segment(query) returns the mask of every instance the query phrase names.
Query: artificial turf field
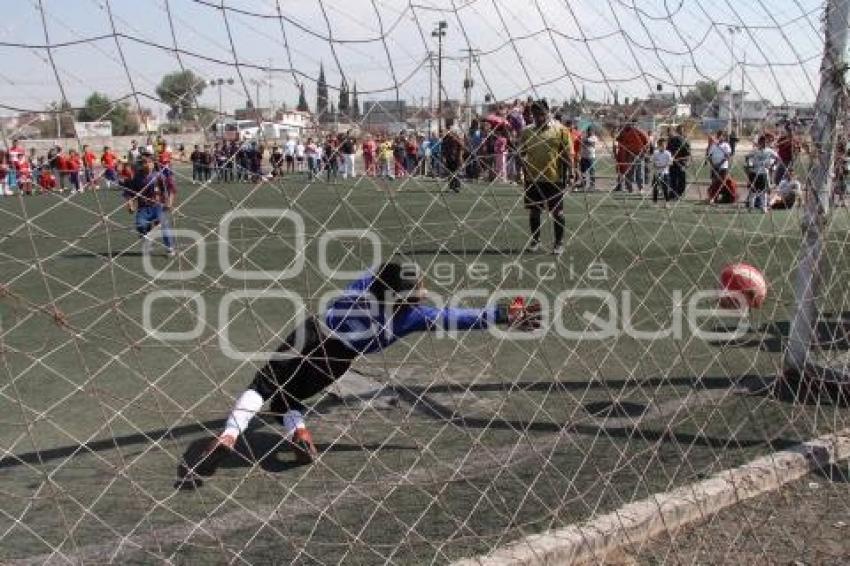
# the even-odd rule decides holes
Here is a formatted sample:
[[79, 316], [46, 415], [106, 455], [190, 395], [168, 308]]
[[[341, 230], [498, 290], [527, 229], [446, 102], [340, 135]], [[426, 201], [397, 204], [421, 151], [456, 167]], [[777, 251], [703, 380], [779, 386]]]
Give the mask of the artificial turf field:
[[[116, 191], [3, 199], [0, 208], [5, 228], [0, 244], [3, 379], [0, 384], [0, 560], [148, 563], [168, 559], [180, 563], [442, 563], [486, 551], [523, 535], [580, 521], [847, 424], [844, 412], [825, 403], [794, 405], [757, 392], [761, 379], [777, 375], [790, 308], [792, 272], [799, 246], [799, 211], [758, 214], [734, 207], [712, 208], [689, 199], [665, 210], [634, 194], [576, 193], [566, 197], [567, 251], [561, 258], [525, 253], [527, 218], [517, 186], [474, 184], [455, 196], [433, 180], [309, 182], [299, 175], [264, 184], [181, 184], [176, 227], [201, 233], [207, 259], [200, 274], [180, 280], [153, 280], [143, 269], [140, 245]], [[291, 327], [295, 308], [284, 292], [296, 295], [311, 312], [323, 294], [345, 285], [345, 279], [331, 280], [319, 270], [319, 240], [329, 230], [371, 230], [381, 243], [382, 257], [402, 256], [420, 263], [436, 301], [478, 290], [535, 292], [551, 301], [568, 288], [609, 292], [619, 313], [614, 334], [603, 339], [563, 336], [551, 320], [546, 332], [521, 341], [480, 332], [414, 335], [354, 365], [375, 399], [342, 394], [319, 397], [307, 421], [323, 455], [311, 467], [296, 467], [270, 417], [247, 434], [235, 453], [196, 491], [175, 490], [173, 484], [180, 457], [219, 430], [227, 411], [261, 362], [232, 359], [223, 352], [222, 328], [236, 351], [271, 351]], [[696, 338], [685, 318], [680, 336], [651, 340], [624, 331], [625, 293], [629, 293], [634, 330], [666, 329], [695, 292], [714, 289], [720, 267], [736, 259], [759, 265], [772, 285], [765, 306], [749, 315], [750, 332], [732, 342]], [[179, 341], [148, 336], [142, 307], [152, 291], [194, 292], [207, 309], [196, 338]], [[181, 297], [154, 302], [150, 324], [162, 332], [188, 331], [198, 323], [196, 299]], [[350, 235], [329, 244], [327, 262], [333, 269], [357, 271], [372, 265], [371, 245]], [[292, 211], [303, 220], [305, 248], [299, 250], [291, 222], [273, 218], [234, 218], [222, 244], [219, 226], [225, 213], [253, 209]], [[584, 312], [611, 319], [599, 300], [573, 299], [564, 304], [559, 319], [566, 328], [594, 330]], [[827, 249], [832, 274], [846, 273], [842, 250], [849, 230], [845, 210], [838, 210], [831, 224]], [[153, 268], [185, 274], [198, 264], [198, 245], [181, 236], [177, 259], [154, 252]], [[223, 246], [235, 268], [271, 272], [292, 266], [293, 277], [252, 281], [223, 271], [218, 253]], [[827, 280], [828, 305], [844, 305], [845, 285]], [[719, 330], [726, 322], [704, 316], [702, 328]], [[469, 295], [459, 304], [479, 307], [486, 299]], [[225, 314], [219, 311], [225, 297], [235, 298]], [[550, 244], [551, 225], [546, 223], [543, 243]]]

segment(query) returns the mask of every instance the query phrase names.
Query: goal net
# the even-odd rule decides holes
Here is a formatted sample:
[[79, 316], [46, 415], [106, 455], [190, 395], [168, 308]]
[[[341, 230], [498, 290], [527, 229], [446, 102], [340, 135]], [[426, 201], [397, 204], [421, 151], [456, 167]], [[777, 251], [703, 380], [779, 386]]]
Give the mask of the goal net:
[[[0, 423], [0, 561], [14, 563], [468, 563], [642, 562], [709, 563], [840, 560], [846, 553], [846, 420], [841, 383], [847, 363], [847, 243], [845, 101], [846, 0], [800, 0], [775, 2], [482, 0], [343, 1], [156, 0], [144, 3], [33, 0], [7, 7], [1, 49], [0, 108], [4, 151], [0, 160]], [[357, 302], [382, 284], [396, 293], [388, 303]], [[831, 387], [799, 387], [828, 373]], [[388, 262], [402, 266], [396, 279], [380, 268]], [[277, 350], [285, 339], [300, 355]]]

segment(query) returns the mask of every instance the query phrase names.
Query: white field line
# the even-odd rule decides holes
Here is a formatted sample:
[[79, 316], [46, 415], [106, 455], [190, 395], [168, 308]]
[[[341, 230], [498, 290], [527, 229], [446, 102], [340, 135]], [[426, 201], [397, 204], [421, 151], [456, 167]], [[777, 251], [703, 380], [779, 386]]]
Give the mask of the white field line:
[[484, 555], [455, 562], [454, 566], [523, 566], [561, 564], [603, 563], [607, 555], [626, 546], [637, 545], [648, 539], [704, 519], [734, 504], [777, 489], [829, 463], [850, 458], [850, 428], [836, 433], [824, 435], [795, 447], [758, 458], [744, 465], [717, 473], [708, 479], [630, 503], [612, 512], [586, 522], [541, 534], [530, 535]]

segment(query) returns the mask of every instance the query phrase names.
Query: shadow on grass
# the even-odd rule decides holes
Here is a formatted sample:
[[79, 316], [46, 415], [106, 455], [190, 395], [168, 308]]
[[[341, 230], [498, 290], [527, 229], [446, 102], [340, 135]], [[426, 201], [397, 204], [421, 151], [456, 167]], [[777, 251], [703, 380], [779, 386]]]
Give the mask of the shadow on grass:
[[[757, 386], [763, 389], [764, 379], [758, 376], [744, 376], [737, 379], [725, 377], [684, 377], [589, 381], [462, 384], [440, 384], [423, 387], [395, 384], [391, 387], [397, 397], [426, 417], [461, 427], [555, 434], [566, 433], [629, 439], [640, 438], [645, 440], [734, 449], [767, 444], [777, 447], [785, 447], [795, 443], [781, 440], [743, 441], [732, 438], [717, 438], [699, 434], [682, 434], [667, 430], [656, 430], [646, 426], [616, 426], [612, 423], [582, 424], [466, 417], [430, 398], [428, 394], [455, 392], [472, 393], [522, 391], [540, 391], [551, 392], [593, 389], [616, 390], [647, 387], [678, 386], [700, 389], [751, 389]], [[184, 437], [203, 434], [204, 438], [190, 444], [192, 450], [199, 448], [196, 442], [205, 442], [225, 425], [222, 418], [172, 427], [113, 437], [106, 439], [4, 456], [0, 461], [0, 470], [29, 465], [37, 466], [97, 452], [106, 452], [126, 447], [173, 442]], [[287, 451], [279, 434], [254, 429], [248, 433], [249, 444], [241, 444], [235, 454], [228, 457], [226, 466], [250, 466], [256, 463], [268, 471], [282, 471], [293, 465], [279, 456]], [[604, 419], [635, 417], [647, 410], [645, 406], [620, 400], [615, 403], [608, 400], [588, 404], [585, 409], [589, 415]], [[412, 446], [333, 443], [316, 446], [322, 451], [342, 451], [415, 450]], [[316, 412], [348, 404], [345, 399], [334, 400], [327, 398], [315, 406]]]
[[[457, 256], [471, 255], [478, 256], [513, 256], [523, 254], [524, 250], [521, 248], [508, 248], [504, 249], [494, 248], [468, 248], [464, 249], [441, 247], [436, 248], [427, 248], [407, 250], [403, 250], [403, 255], [414, 256], [426, 256], [446, 254]], [[542, 254], [537, 253], [525, 253], [529, 257], [535, 257]]]
[[581, 391], [592, 389], [618, 390], [628, 388], [656, 388], [660, 386], [687, 387], [702, 389], [722, 389], [734, 386], [754, 376], [747, 375], [738, 378], [720, 377], [681, 377], [611, 380], [569, 381], [514, 382], [498, 383], [478, 383], [467, 385], [454, 383], [450, 384], [435, 384], [424, 387], [407, 387], [410, 391], [417, 392], [423, 395], [436, 393], [493, 392], [508, 392], [531, 391], [539, 392], [564, 391]]
[[[539, 433], [560, 434], [568, 433], [630, 440], [637, 439], [649, 442], [673, 443], [688, 447], [699, 446], [717, 449], [740, 449], [761, 446], [768, 446], [775, 450], [787, 448], [796, 445], [800, 441], [780, 438], [742, 439], [676, 432], [668, 428], [658, 430], [650, 426], [614, 424], [557, 423], [536, 421], [502, 419], [492, 415], [485, 418], [463, 416], [428, 397], [428, 393], [452, 392], [547, 391], [556, 391], [560, 388], [569, 390], [596, 388], [622, 389], [629, 387], [656, 387], [662, 385], [675, 385], [709, 389], [736, 389], [753, 394], [759, 394], [765, 391], [770, 380], [758, 375], [747, 375], [734, 379], [722, 377], [686, 378], [654, 378], [643, 380], [621, 380], [578, 382], [531, 382], [507, 384], [475, 384], [467, 386], [455, 384], [444, 384], [421, 388], [409, 387], [397, 390], [401, 398], [431, 417], [451, 422], [463, 427], [496, 430], [508, 430], [525, 434], [533, 432]], [[647, 409], [646, 405], [620, 400], [606, 400], [586, 404], [584, 408], [588, 414], [600, 419], [617, 419], [641, 416]]]
[[[790, 321], [776, 321], [767, 323], [754, 330], [737, 340], [729, 341], [716, 341], [710, 342], [713, 346], [724, 347], [756, 348], [766, 352], [777, 353], [783, 352], [790, 332]], [[816, 346], [821, 351], [841, 351], [850, 350], [850, 312], [835, 313], [823, 313], [815, 328]], [[715, 331], [730, 330], [726, 327], [718, 326]]]
[[[279, 473], [299, 466], [290, 450], [290, 443], [279, 434], [261, 430], [252, 430], [241, 437], [234, 449], [217, 463], [214, 468], [203, 475], [207, 476], [212, 475], [219, 469], [248, 468], [258, 466], [266, 472]], [[417, 450], [417, 446], [379, 443], [356, 444], [341, 442], [317, 443], [316, 447], [320, 455], [330, 453]], [[184, 461], [193, 461], [209, 442], [209, 438], [201, 438], [190, 443], [183, 455]]]
[[[106, 251], [104, 252], [80, 252], [61, 254], [60, 257], [67, 259], [91, 259], [95, 258], [104, 259], [143, 257], [144, 253], [140, 251]], [[155, 252], [151, 254], [154, 257], [161, 255]]]

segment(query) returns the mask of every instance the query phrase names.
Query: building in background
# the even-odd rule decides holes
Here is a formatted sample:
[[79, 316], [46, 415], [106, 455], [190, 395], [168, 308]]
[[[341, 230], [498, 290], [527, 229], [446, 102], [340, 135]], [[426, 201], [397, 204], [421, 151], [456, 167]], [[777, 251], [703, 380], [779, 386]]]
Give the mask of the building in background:
[[809, 125], [814, 120], [815, 110], [814, 105], [810, 103], [786, 103], [777, 105], [770, 106], [769, 112], [771, 121], [778, 123], [788, 120], [804, 125]]
[[361, 128], [372, 133], [394, 133], [407, 128], [407, 124], [408, 110], [406, 101], [402, 100], [387, 100], [383, 101], [366, 101], [363, 105], [363, 114], [361, 122]]
[[[731, 118], [735, 125], [750, 126], [757, 122], [763, 122], [769, 115], [771, 105], [769, 101], [764, 99], [748, 99], [746, 91], [724, 90], [717, 93], [718, 110], [717, 117], [720, 121], [729, 121], [731, 112]], [[730, 107], [730, 95], [731, 97], [731, 110]]]

